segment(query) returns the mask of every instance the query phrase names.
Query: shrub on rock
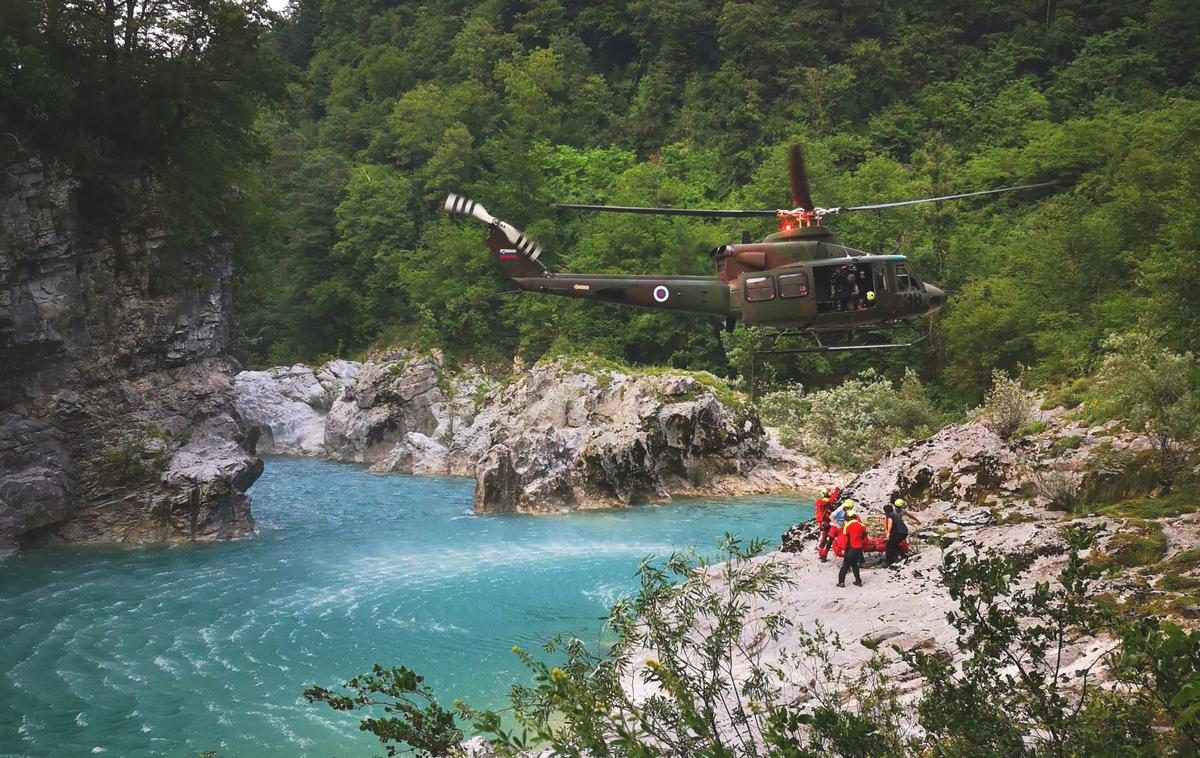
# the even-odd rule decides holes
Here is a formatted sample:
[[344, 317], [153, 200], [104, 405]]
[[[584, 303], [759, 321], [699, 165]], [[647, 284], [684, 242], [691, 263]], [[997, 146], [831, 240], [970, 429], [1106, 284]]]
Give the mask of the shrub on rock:
[[1034, 406], [1032, 394], [1023, 388], [1019, 380], [1011, 377], [1001, 370], [995, 370], [992, 374], [992, 386], [979, 413], [981, 420], [1001, 437], [1011, 439], [1023, 429], [1032, 417]]
[[781, 437], [786, 442], [790, 437], [798, 442], [803, 450], [817, 457], [825, 464], [850, 469], [862, 469], [890, 449], [933, 434], [947, 421], [913, 371], [908, 371], [899, 385], [869, 369], [838, 386], [809, 394], [805, 399], [807, 408], [800, 405], [795, 392], [772, 393], [763, 400], [770, 420], [783, 424]]

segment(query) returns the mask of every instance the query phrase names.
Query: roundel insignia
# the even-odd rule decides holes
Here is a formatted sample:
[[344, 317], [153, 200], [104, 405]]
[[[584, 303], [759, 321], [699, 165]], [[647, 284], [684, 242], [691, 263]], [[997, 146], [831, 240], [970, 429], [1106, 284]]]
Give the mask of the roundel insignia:
[[661, 303], [665, 302], [670, 298], [670, 293], [667, 287], [662, 285], [654, 287], [653, 293], [653, 297], [656, 302]]

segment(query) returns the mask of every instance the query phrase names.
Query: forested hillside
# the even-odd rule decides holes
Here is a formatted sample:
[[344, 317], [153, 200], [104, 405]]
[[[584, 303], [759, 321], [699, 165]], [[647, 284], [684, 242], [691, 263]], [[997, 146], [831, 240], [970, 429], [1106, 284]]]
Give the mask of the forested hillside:
[[[440, 200], [451, 190], [472, 196], [543, 243], [551, 268], [607, 272], [707, 274], [712, 245], [774, 230], [770, 221], [728, 222], [570, 213], [549, 208], [551, 201], [770, 208], [788, 205], [786, 148], [795, 139], [807, 144], [816, 201], [825, 206], [884, 201], [1055, 179], [1067, 182], [1058, 190], [837, 217], [829, 222], [845, 242], [869, 251], [910, 255], [923, 277], [952, 293], [931, 344], [918, 350], [777, 363], [772, 375], [821, 386], [871, 365], [894, 376], [906, 365], [959, 400], [977, 399], [994, 368], [1027, 367], [1036, 383], [1087, 371], [1106, 333], [1156, 329], [1170, 349], [1200, 349], [1200, 80], [1200, 16], [1187, 0], [1115, 2], [848, 2], [567, 1], [394, 3], [377, 0], [293, 0], [264, 51], [238, 43], [258, 28], [233, 24], [233, 2], [212, 4], [208, 14], [229, 29], [175, 85], [156, 67], [165, 91], [118, 87], [97, 67], [71, 90], [50, 71], [38, 80], [16, 35], [0, 46], [9, 131], [45, 129], [74, 154], [109, 154], [147, 142], [167, 145], [147, 160], [172, 179], [185, 204], [213, 203], [215, 183], [236, 178], [243, 201], [233, 224], [241, 238], [240, 355], [250, 365], [353, 354], [382, 343], [443, 347], [453, 358], [490, 361], [585, 349], [609, 358], [738, 374], [753, 332], [722, 336], [719, 320], [512, 294], [486, 254], [478, 227], [455, 225], [440, 212]], [[257, 142], [238, 131], [255, 99], [272, 103], [258, 110]], [[98, 111], [100, 135], [62, 129]], [[77, 28], [102, 52], [106, 41], [82, 15]], [[231, 171], [257, 154], [270, 156], [259, 170]], [[280, 65], [290, 69], [286, 97], [275, 97]], [[150, 70], [154, 58], [126, 60]]]
[[590, 350], [611, 358], [731, 372], [718, 320], [505, 294], [507, 288], [487, 256], [477, 228], [455, 226], [439, 212], [439, 201], [450, 189], [470, 195], [544, 244], [551, 267], [606, 272], [710, 273], [706, 250], [747, 230], [757, 237], [772, 230], [770, 221], [709, 223], [688, 219], [571, 214], [546, 207], [553, 201], [724, 207], [788, 205], [785, 152], [791, 139], [807, 143], [817, 202], [829, 205], [882, 201], [1052, 179], [1074, 182], [1056, 193], [951, 203], [832, 219], [837, 234], [858, 248], [911, 255], [924, 277], [953, 293], [929, 350], [777, 367], [816, 383], [869, 364], [916, 365], [924, 376], [968, 397], [984, 386], [993, 367], [1030, 366], [1040, 380], [1084, 370], [1106, 332], [1136, 327], [1160, 328], [1173, 348], [1200, 348], [1200, 223], [1195, 199], [1200, 189], [1200, 17], [1182, 0], [1143, 2], [766, 2], [431, 2], [419, 5], [351, 0], [296, 0], [279, 43], [298, 72], [287, 107], [262, 119], [275, 153], [262, 184], [272, 189], [260, 217], [265, 229], [240, 299], [247, 356], [273, 363], [355, 351], [380, 340], [442, 346], [455, 356], [477, 358], [537, 357], [551, 350]]

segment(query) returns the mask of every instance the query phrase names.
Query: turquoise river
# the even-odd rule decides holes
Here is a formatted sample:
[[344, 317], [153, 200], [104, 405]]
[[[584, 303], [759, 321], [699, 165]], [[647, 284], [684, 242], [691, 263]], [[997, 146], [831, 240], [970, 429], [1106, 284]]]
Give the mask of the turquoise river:
[[370, 474], [362, 468], [311, 460], [273, 459], [251, 491], [259, 534], [231, 543], [128, 549], [58, 549], [35, 551], [0, 564], [0, 756], [194, 756], [209, 750], [223, 756], [355, 756], [380, 754], [382, 746], [357, 730], [357, 717], [303, 702], [301, 691], [311, 683], [335, 685], [377, 663], [410, 666], [426, 676], [447, 704], [456, 697], [481, 706], [501, 705], [510, 684], [528, 676], [510, 649], [515, 643], [531, 649], [558, 633], [598, 642], [606, 608], [634, 585], [633, 573], [641, 559], [690, 545], [711, 553], [723, 532], [775, 540], [788, 525], [811, 514], [811, 506], [786, 497], [701, 501], [554, 516], [480, 515], [472, 513], [473, 481], [462, 479]]

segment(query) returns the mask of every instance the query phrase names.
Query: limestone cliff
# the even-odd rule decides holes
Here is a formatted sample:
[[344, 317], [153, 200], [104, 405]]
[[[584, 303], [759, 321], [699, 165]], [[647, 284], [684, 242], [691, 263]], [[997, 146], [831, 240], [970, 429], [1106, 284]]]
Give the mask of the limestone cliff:
[[262, 462], [249, 454], [244, 426], [232, 403], [235, 364], [223, 355], [231, 334], [231, 248], [216, 235], [202, 246], [181, 251], [168, 245], [167, 220], [151, 209], [117, 219], [86, 219], [80, 208], [79, 183], [57, 169], [30, 160], [0, 173], [0, 367], [0, 555], [22, 544], [50, 542], [131, 542], [228, 537], [248, 534], [254, 527], [245, 490], [261, 472]]
[[236, 381], [238, 409], [274, 452], [323, 456], [340, 461], [367, 464], [375, 471], [472, 476], [477, 479], [475, 506], [477, 510], [533, 512], [630, 505], [692, 495], [727, 496], [814, 487], [828, 475], [813, 461], [779, 446], [761, 424], [755, 410], [713, 376], [679, 373], [643, 374], [566, 359], [540, 364], [503, 381], [471, 369], [448, 371], [440, 355], [400, 351], [378, 355], [360, 365], [338, 360], [316, 370], [300, 365], [239, 374]]

